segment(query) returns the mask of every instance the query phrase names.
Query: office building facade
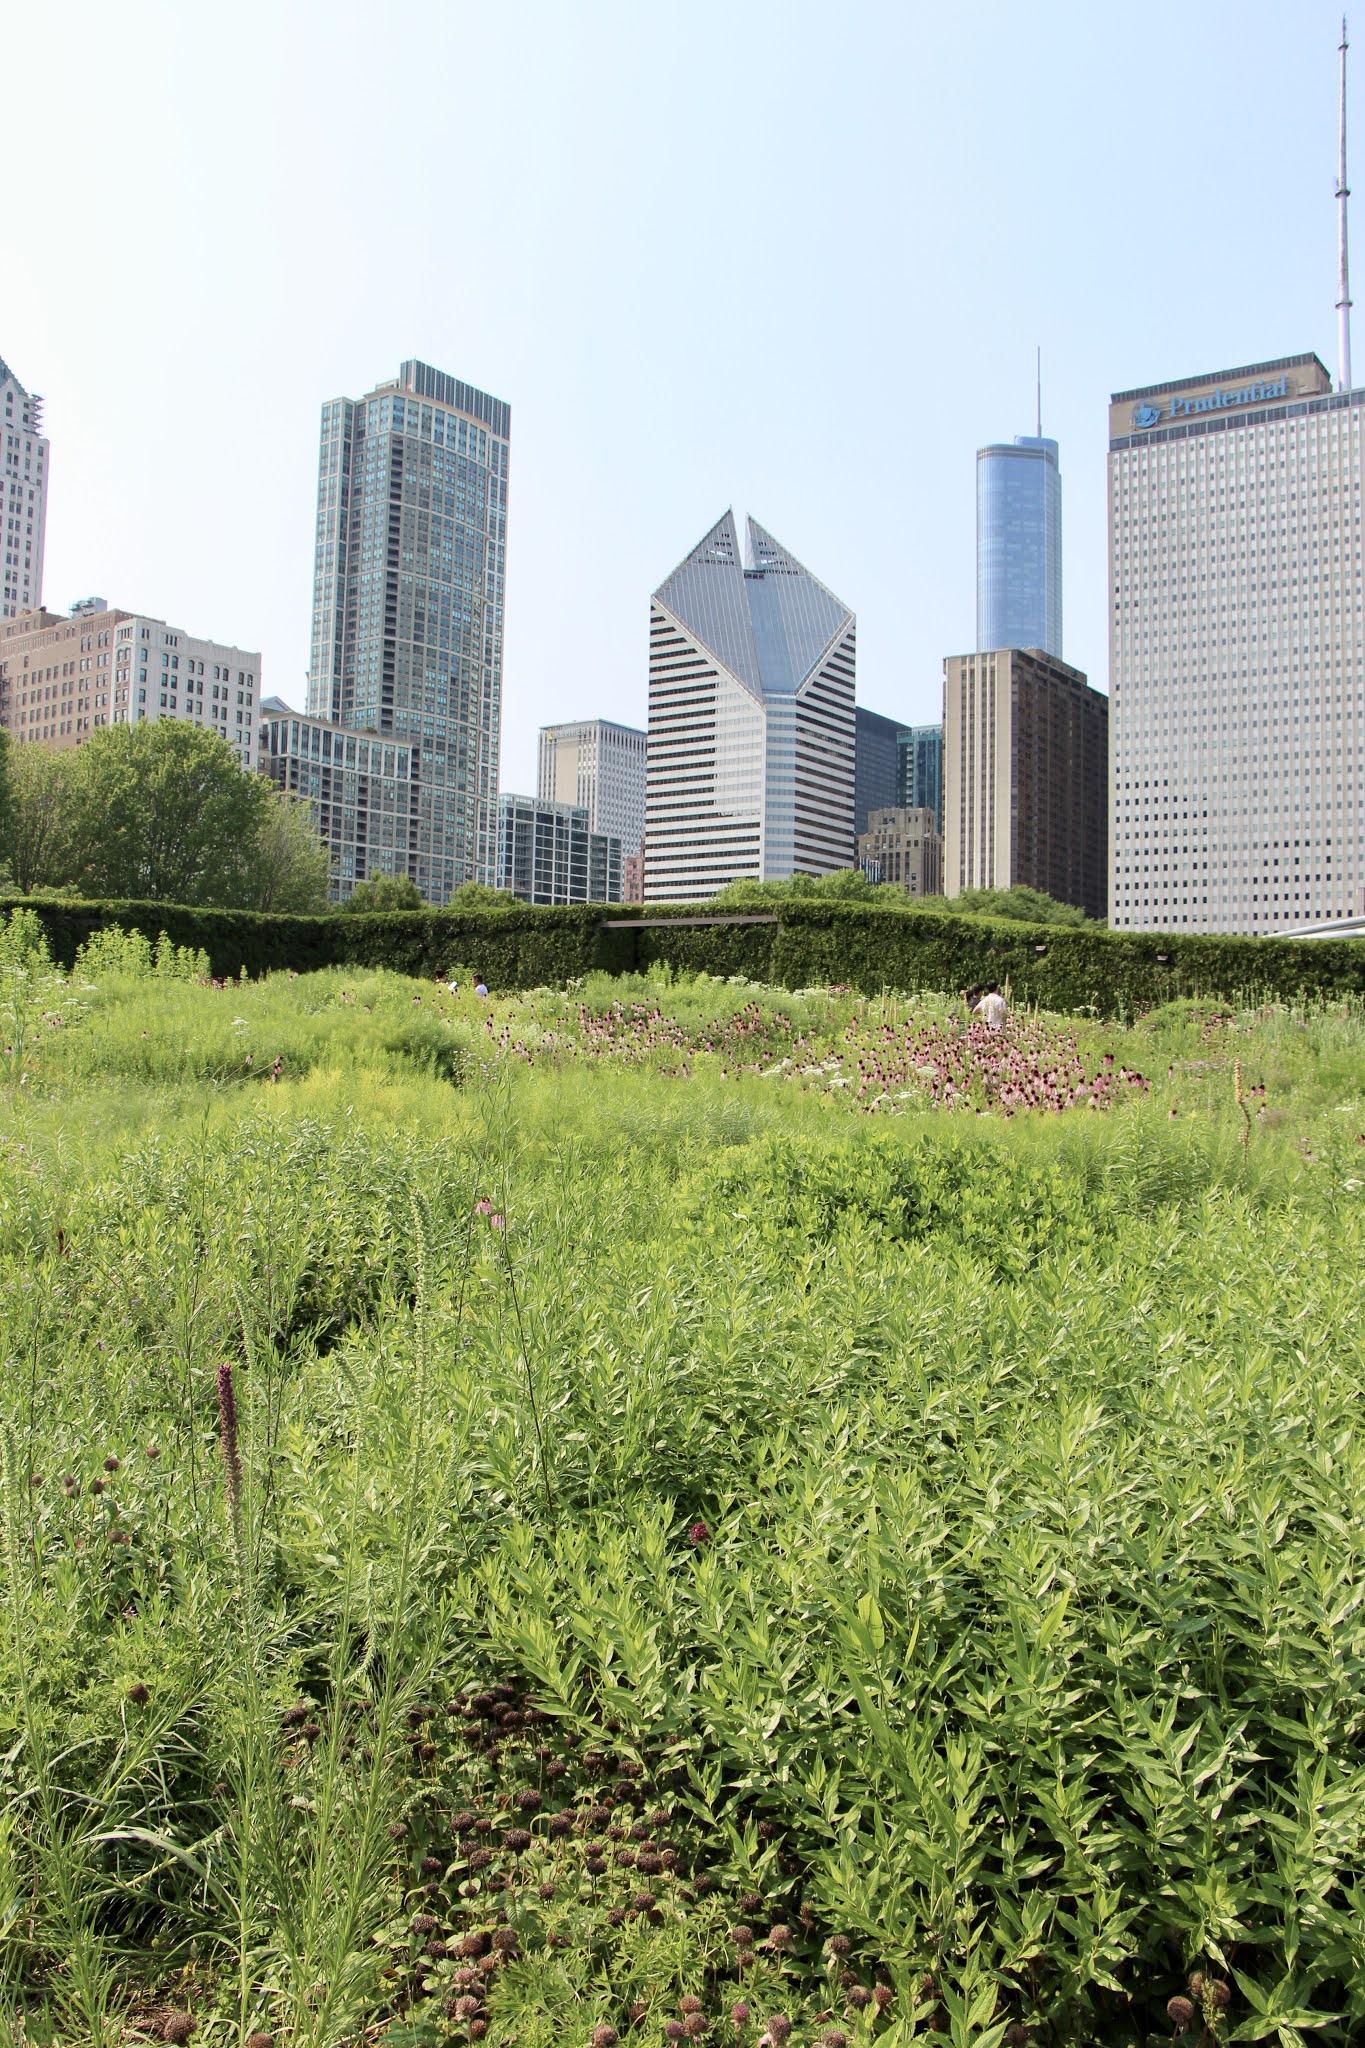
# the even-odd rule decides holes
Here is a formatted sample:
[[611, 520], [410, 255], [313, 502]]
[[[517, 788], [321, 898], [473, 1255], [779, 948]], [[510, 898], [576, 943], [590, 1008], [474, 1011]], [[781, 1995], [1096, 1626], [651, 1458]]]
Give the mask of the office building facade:
[[50, 444], [42, 434], [42, 399], [26, 390], [5, 362], [0, 358], [0, 541], [0, 621], [41, 609]]
[[256, 768], [261, 654], [202, 638], [160, 620], [107, 605], [103, 599], [90, 598], [74, 606], [69, 616], [38, 610], [0, 623], [0, 725], [19, 743], [40, 743], [56, 751], [73, 749], [102, 728], [171, 718], [191, 722], [226, 739], [244, 770]]
[[260, 767], [282, 789], [310, 802], [318, 831], [330, 854], [329, 894], [339, 902], [350, 896], [357, 880], [378, 875], [409, 876], [417, 853], [420, 825], [420, 758], [415, 749], [339, 727], [329, 720], [302, 716], [273, 696], [262, 707]]
[[1113, 739], [1111, 921], [1117, 927], [1263, 933], [1358, 914], [1365, 905], [1365, 520], [1365, 390], [1337, 391], [1318, 357], [1306, 354], [1115, 394], [1109, 413], [1110, 645]]
[[621, 901], [622, 857], [620, 837], [592, 831], [585, 806], [548, 802], [504, 792], [498, 802], [498, 885], [528, 904], [552, 906], [579, 903], [615, 903]]
[[952, 899], [967, 889], [1031, 886], [1099, 918], [1107, 912], [1108, 700], [1076, 669], [1037, 651], [1000, 649], [949, 658], [945, 665], [943, 748], [944, 794], [944, 894]]
[[574, 805], [587, 809], [590, 831], [619, 838], [625, 855], [639, 852], [644, 833], [647, 734], [642, 730], [599, 719], [554, 724], [540, 729], [537, 796], [543, 802]]
[[935, 816], [940, 837], [943, 829], [943, 726], [939, 724], [903, 728], [898, 736], [897, 804], [903, 808], [931, 810]]
[[752, 519], [747, 522], [748, 560], [742, 564], [734, 518], [728, 511], [655, 593], [651, 605], [644, 901], [701, 901], [735, 879], [780, 879], [847, 868], [854, 860], [855, 681], [856, 631], [853, 613]]
[[977, 650], [1035, 647], [1060, 659], [1062, 652], [1062, 564], [1061, 485], [1057, 443], [1044, 437], [1018, 437], [1013, 442], [985, 447], [977, 451]]
[[898, 744], [903, 729], [899, 722], [858, 705], [855, 709], [855, 758], [854, 821], [855, 837], [867, 832], [870, 813], [875, 810], [894, 808], [900, 802], [899, 783], [900, 758]]
[[915, 897], [942, 894], [942, 845], [936, 814], [930, 808], [894, 806], [872, 811], [866, 830], [858, 836], [858, 865], [873, 883], [897, 885]]
[[497, 786], [500, 738], [510, 410], [505, 403], [412, 359], [361, 400], [337, 399], [322, 407], [308, 715], [415, 753], [419, 763], [420, 821], [408, 871], [427, 900], [442, 904], [465, 880], [493, 883], [497, 864]]

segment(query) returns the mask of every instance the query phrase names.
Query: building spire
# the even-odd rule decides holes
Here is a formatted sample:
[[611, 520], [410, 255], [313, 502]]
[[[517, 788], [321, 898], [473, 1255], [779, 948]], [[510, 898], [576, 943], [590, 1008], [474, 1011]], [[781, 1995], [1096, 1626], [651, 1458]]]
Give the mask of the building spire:
[[1338, 206], [1339, 248], [1339, 293], [1337, 304], [1339, 331], [1339, 389], [1351, 389], [1350, 315], [1351, 303], [1349, 288], [1347, 211], [1348, 198], [1346, 142], [1346, 63], [1348, 46], [1346, 18], [1343, 14], [1340, 46], [1340, 90], [1339, 165], [1336, 193]]

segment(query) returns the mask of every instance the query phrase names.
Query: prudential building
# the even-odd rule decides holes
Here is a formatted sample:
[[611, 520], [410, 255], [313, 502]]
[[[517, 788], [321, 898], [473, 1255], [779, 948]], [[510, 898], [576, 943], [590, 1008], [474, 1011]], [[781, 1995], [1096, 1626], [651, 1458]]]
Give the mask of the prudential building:
[[1365, 884], [1365, 608], [1362, 495], [1365, 460], [1365, 389], [1335, 392], [1319, 358], [1309, 354], [1116, 394], [1110, 408], [1109, 500], [1111, 587], [1111, 923], [1117, 927], [1268, 933], [1361, 914]]

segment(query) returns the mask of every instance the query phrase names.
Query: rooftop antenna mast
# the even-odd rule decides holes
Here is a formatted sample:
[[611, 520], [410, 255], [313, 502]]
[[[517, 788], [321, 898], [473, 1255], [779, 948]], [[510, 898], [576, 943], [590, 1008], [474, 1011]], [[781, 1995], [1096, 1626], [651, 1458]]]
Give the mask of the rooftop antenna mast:
[[1347, 213], [1348, 198], [1346, 146], [1346, 63], [1348, 46], [1346, 18], [1343, 14], [1340, 46], [1340, 91], [1339, 168], [1336, 188], [1339, 234], [1339, 294], [1337, 305], [1339, 328], [1339, 389], [1352, 389], [1350, 338], [1350, 320], [1351, 302], [1349, 290]]
[[1042, 440], [1041, 385], [1041, 346], [1038, 344], [1036, 352], [1036, 380], [1037, 402], [1037, 438]]

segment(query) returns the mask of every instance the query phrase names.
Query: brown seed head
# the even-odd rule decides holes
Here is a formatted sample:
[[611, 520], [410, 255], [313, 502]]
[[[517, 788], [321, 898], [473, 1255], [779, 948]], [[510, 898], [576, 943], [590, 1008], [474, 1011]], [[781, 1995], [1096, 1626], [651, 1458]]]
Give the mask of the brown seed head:
[[1191, 1999], [1178, 1994], [1167, 2001], [1167, 2014], [1176, 2033], [1184, 2033], [1191, 2027], [1196, 2015], [1196, 2007]]
[[679, 2002], [679, 2010], [685, 2015], [701, 2012], [704, 2008], [702, 1999], [694, 1995], [684, 1995]]
[[766, 2024], [766, 2031], [775, 2048], [783, 2048], [791, 2033], [791, 2020], [783, 2014], [769, 2015]]
[[246, 2048], [275, 2048], [274, 2035], [268, 2031], [258, 2031], [248, 2037]]
[[593, 2030], [591, 2037], [592, 2048], [616, 2048], [619, 2038], [617, 2030], [608, 2023], [600, 2023]]
[[127, 1696], [130, 1703], [140, 1706], [147, 1704], [150, 1698], [149, 1688], [143, 1682], [136, 1682], [128, 1688]]
[[189, 2041], [195, 2029], [195, 2020], [189, 2012], [178, 2011], [167, 2014], [163, 2019], [161, 2026], [161, 2038], [165, 2043], [183, 2044]]

